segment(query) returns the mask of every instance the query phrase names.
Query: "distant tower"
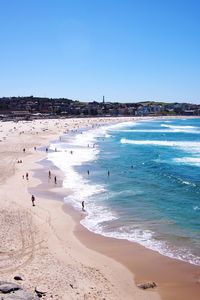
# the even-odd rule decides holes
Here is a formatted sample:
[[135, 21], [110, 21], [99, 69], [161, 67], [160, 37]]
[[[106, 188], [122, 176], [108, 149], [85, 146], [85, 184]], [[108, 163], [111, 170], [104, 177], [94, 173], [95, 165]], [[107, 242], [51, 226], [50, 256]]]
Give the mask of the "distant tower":
[[105, 103], [105, 97], [103, 95], [103, 103]]

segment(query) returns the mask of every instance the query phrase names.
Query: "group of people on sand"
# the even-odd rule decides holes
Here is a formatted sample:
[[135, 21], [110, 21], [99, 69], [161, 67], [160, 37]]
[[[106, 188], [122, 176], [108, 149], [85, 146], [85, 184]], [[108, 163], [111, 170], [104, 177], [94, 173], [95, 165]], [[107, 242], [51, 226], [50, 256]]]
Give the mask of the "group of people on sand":
[[[35, 196], [33, 195], [31, 196], [32, 206], [35, 206]], [[57, 184], [57, 178], [58, 177], [54, 176], [54, 183]], [[48, 176], [50, 180], [51, 178], [51, 172], [49, 169]], [[28, 181], [28, 173], [26, 173], [26, 178]]]
[[[51, 179], [52, 175], [50, 169], [48, 173], [48, 178]], [[54, 176], [54, 183], [57, 184], [57, 178], [58, 177]]]
[[26, 180], [29, 180], [29, 175], [27, 171], [25, 176], [23, 175], [22, 174], [22, 179], [24, 179], [26, 175]]
[[[35, 207], [35, 197], [32, 193], [31, 198], [32, 206]], [[24, 177], [24, 175], [22, 175], [23, 180], [26, 177], [26, 180], [29, 180], [29, 175], [27, 171]], [[82, 206], [82, 211], [85, 212], [85, 203], [83, 200], [81, 204]], [[50, 170], [48, 172], [48, 178], [50, 179], [52, 178], [52, 174]], [[54, 175], [54, 183], [57, 184], [57, 176]], [[22, 163], [22, 160], [18, 160], [17, 163]], [[46, 147], [45, 151], [48, 152], [48, 147]], [[26, 151], [26, 150], [24, 147], [23, 150], [24, 154]], [[34, 147], [34, 151], [38, 150], [36, 149], [38, 148]], [[73, 151], [70, 151], [71, 156], [73, 153]], [[109, 177], [110, 173], [108, 170], [108, 175]], [[87, 172], [89, 176], [89, 169]], [[55, 149], [55, 152], [57, 152], [57, 149]]]

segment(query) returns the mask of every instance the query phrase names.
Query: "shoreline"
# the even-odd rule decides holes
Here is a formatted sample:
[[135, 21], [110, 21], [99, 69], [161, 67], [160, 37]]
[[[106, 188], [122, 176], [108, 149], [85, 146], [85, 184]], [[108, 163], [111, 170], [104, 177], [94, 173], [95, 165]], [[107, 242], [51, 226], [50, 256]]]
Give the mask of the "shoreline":
[[167, 300], [171, 299], [178, 300], [187, 300], [188, 298], [196, 300], [198, 298], [200, 290], [199, 282], [200, 278], [200, 268], [198, 266], [162, 255], [135, 242], [115, 238], [107, 237], [101, 235], [90, 231], [82, 225], [80, 223], [81, 218], [81, 213], [77, 212], [70, 204], [64, 204], [63, 208], [66, 213], [71, 215], [76, 223], [75, 231], [74, 232], [76, 237], [85, 245], [90, 249], [94, 250], [114, 259], [126, 266], [134, 275], [136, 285], [145, 282], [154, 281], [158, 285], [157, 290], [163, 300]]
[[[183, 261], [162, 255], [155, 251], [149, 249], [135, 242], [130, 242], [126, 240], [117, 239], [103, 236], [88, 230], [87, 228], [80, 224], [83, 214], [72, 207], [72, 205], [64, 203], [63, 207], [64, 211], [72, 217], [76, 224], [74, 232], [79, 241], [90, 249], [94, 250], [114, 259], [128, 268], [134, 275], [136, 284], [143, 282], [154, 281], [159, 284], [157, 290], [163, 299], [188, 299], [188, 297], [195, 299], [198, 297], [200, 289], [198, 284], [200, 277], [200, 271], [199, 266], [193, 265]], [[131, 256], [134, 256], [134, 260], [132, 260]], [[186, 277], [185, 274], [189, 274]]]
[[[90, 231], [87, 228], [80, 224], [80, 222], [84, 215], [81, 211], [77, 211], [71, 204], [62, 203], [62, 209], [66, 214], [71, 216], [75, 223], [73, 231], [76, 238], [84, 245], [88, 248], [111, 258], [125, 266], [134, 276], [135, 285], [145, 282], [153, 281], [157, 283], [158, 287], [154, 290], [158, 292], [163, 300], [167, 300], [172, 299], [176, 300], [197, 299], [200, 291], [199, 281], [200, 279], [200, 268], [198, 266], [162, 255], [155, 251], [146, 248], [138, 243], [109, 237], [106, 237]], [[62, 201], [62, 196], [60, 186], [55, 196], [57, 196], [57, 201]], [[64, 179], [64, 174], [56, 167], [58, 175]], [[46, 195], [48, 199], [53, 197]], [[50, 161], [49, 166], [53, 165]], [[153, 290], [145, 291], [147, 293]], [[42, 180], [42, 179], [39, 175], [39, 179]], [[41, 184], [47, 185], [41, 182]], [[37, 173], [36, 176], [38, 178]]]
[[[133, 275], [126, 267], [110, 258], [95, 251], [90, 250], [80, 242], [73, 234], [75, 224], [71, 217], [62, 210], [63, 203], [59, 201], [53, 201], [56, 197], [59, 187], [53, 188], [54, 195], [49, 196], [52, 200], [46, 199], [43, 195], [39, 196], [35, 195], [35, 207], [32, 207], [30, 189], [36, 189], [41, 184], [41, 180], [32, 176], [37, 168], [44, 178], [48, 176], [48, 170], [44, 168], [38, 163], [46, 157], [46, 153], [34, 149], [34, 147], [45, 147], [53, 140], [57, 139], [60, 133], [64, 132], [66, 127], [71, 130], [78, 127], [77, 120], [64, 120], [60, 123], [55, 120], [35, 122], [26, 122], [1, 124], [0, 140], [4, 141], [0, 145], [1, 158], [0, 165], [0, 180], [1, 184], [0, 197], [1, 204], [0, 233], [1, 242], [0, 249], [0, 280], [14, 282], [14, 276], [19, 275], [23, 277], [22, 282], [18, 283], [29, 292], [34, 293], [35, 287], [47, 293], [44, 299], [66, 300], [70, 299], [99, 300], [104, 298], [109, 300], [122, 299], [130, 300], [134, 297], [141, 300], [149, 299], [154, 300], [161, 299], [156, 291], [146, 292], [138, 289], [134, 284]], [[87, 126], [97, 120], [85, 120], [80, 124]], [[29, 173], [28, 180], [21, 175]], [[20, 159], [23, 163], [17, 163]], [[58, 182], [62, 179], [58, 178]]]
[[[65, 265], [70, 265], [70, 275], [67, 273], [67, 279], [73, 273], [74, 280], [78, 283], [75, 290], [66, 286], [62, 293], [62, 299], [100, 299], [104, 296], [108, 299], [116, 299], [116, 295], [121, 299], [132, 299], [134, 295], [137, 299], [160, 299], [158, 292], [163, 299], [192, 299], [196, 300], [196, 292], [199, 292], [200, 270], [195, 267], [194, 273], [188, 274], [191, 269], [185, 266], [186, 263], [179, 262], [175, 263], [172, 259], [168, 258], [164, 265], [163, 270], [168, 272], [168, 278], [172, 277], [171, 270], [179, 269], [179, 273], [174, 276], [174, 282], [170, 283], [164, 275], [161, 283], [155, 290], [145, 291], [140, 290], [134, 284], [134, 280], [137, 284], [140, 280], [151, 281], [155, 280], [153, 275], [155, 264], [163, 264], [164, 261], [162, 256], [137, 244], [131, 247], [129, 242], [102, 237], [90, 232], [79, 223], [81, 214], [77, 215], [67, 205], [67, 213], [62, 201], [53, 201], [62, 198], [65, 193], [70, 191], [63, 192], [62, 182], [63, 176], [60, 170], [53, 169], [59, 178], [57, 187], [48, 184], [47, 178], [48, 164], [45, 166], [41, 165], [41, 160], [47, 161], [46, 154], [40, 151], [36, 153], [29, 154], [26, 168], [30, 171], [35, 174], [29, 183], [24, 187], [27, 189], [26, 196], [34, 191], [39, 193], [36, 199], [36, 215], [32, 214], [29, 207], [30, 203], [26, 204], [22, 191], [21, 192], [22, 199], [19, 204], [24, 208], [29, 210], [38, 226], [45, 222], [44, 228], [39, 229], [47, 234], [48, 239], [46, 246], [53, 257], [49, 258], [48, 262], [58, 263], [58, 275], [66, 273], [55, 259]], [[60, 136], [58, 132], [47, 134], [46, 138], [40, 142], [43, 147]], [[129, 258], [137, 256], [137, 263], [130, 266], [130, 260], [125, 260], [124, 250]], [[87, 280], [83, 277], [79, 276], [78, 271], [81, 273], [84, 269], [83, 275], [87, 273]], [[160, 277], [163, 273], [159, 270], [156, 275]], [[21, 177], [16, 185], [21, 187]], [[37, 264], [38, 268], [42, 261], [42, 256]], [[148, 266], [150, 273], [145, 270], [145, 265]], [[14, 176], [21, 174], [15, 170]], [[182, 275], [177, 284], [177, 276]], [[96, 290], [89, 285], [97, 285]], [[75, 261], [72, 268], [72, 256]], [[119, 279], [117, 274], [119, 274], [123, 277]], [[37, 172], [41, 174], [37, 178]], [[12, 177], [8, 181], [12, 183]], [[66, 236], [63, 236], [63, 232], [66, 232]], [[53, 300], [57, 298], [53, 294]], [[106, 281], [102, 280], [105, 275]], [[83, 298], [85, 294], [87, 298]], [[146, 258], [144, 262], [144, 255]], [[85, 267], [81, 266], [83, 263]]]

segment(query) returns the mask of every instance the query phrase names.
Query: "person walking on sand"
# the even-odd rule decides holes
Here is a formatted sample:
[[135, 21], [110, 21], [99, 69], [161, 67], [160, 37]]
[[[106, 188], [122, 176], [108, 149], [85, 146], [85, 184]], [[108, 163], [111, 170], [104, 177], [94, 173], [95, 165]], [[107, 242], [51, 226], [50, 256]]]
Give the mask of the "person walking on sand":
[[26, 180], [30, 179], [29, 178], [28, 171], [26, 174]]
[[33, 194], [31, 198], [32, 204], [32, 206], [35, 206], [35, 196]]
[[54, 179], [54, 183], [57, 184], [57, 177], [55, 175]]
[[84, 205], [84, 201], [82, 201], [82, 211], [85, 211]]
[[51, 171], [49, 169], [48, 176], [50, 180], [51, 178]]

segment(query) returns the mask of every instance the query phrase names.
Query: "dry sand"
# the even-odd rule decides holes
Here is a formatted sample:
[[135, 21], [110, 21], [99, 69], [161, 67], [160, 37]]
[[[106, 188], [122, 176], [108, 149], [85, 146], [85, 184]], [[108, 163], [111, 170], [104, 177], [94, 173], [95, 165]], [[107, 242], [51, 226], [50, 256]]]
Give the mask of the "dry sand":
[[[33, 176], [34, 170], [40, 168], [42, 178], [48, 178], [48, 170], [37, 163], [46, 156], [45, 152], [34, 150], [35, 146], [48, 146], [49, 142], [56, 138], [68, 129], [90, 126], [95, 123], [111, 122], [111, 119], [71, 119], [67, 120], [40, 120], [29, 122], [8, 122], [0, 123], [0, 182], [1, 186], [0, 193], [1, 212], [0, 216], [0, 280], [13, 280], [14, 275], [21, 275], [24, 279], [21, 284], [32, 293], [38, 285], [42, 290], [47, 292], [45, 299], [124, 299], [161, 299], [157, 291], [142, 291], [135, 286], [133, 273], [125, 266], [113, 259], [88, 248], [75, 237], [74, 230], [76, 224], [70, 215], [66, 214], [61, 201], [51, 201], [47, 199], [52, 197], [43, 197], [39, 190], [36, 199], [36, 206], [32, 207], [30, 190], [39, 186], [41, 181]], [[51, 187], [49, 195], [62, 195], [63, 191], [58, 181], [58, 187]], [[29, 180], [21, 177], [29, 172]], [[23, 154], [23, 148], [27, 150]], [[16, 162], [22, 159], [22, 163]]]

